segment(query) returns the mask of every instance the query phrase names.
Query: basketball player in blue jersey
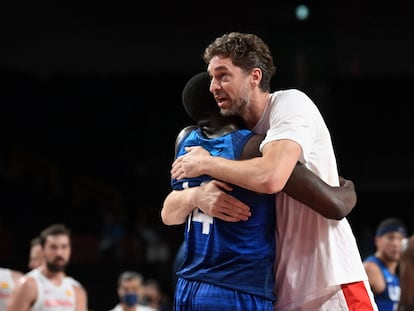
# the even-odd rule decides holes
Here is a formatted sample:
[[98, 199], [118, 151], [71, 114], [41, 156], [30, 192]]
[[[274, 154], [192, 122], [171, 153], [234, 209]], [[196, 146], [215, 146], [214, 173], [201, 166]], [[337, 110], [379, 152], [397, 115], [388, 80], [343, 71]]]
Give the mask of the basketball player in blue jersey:
[[398, 273], [398, 267], [400, 258], [402, 251], [402, 243], [407, 235], [407, 230], [403, 222], [396, 218], [387, 218], [379, 224], [376, 231], [375, 239], [376, 253], [367, 257], [364, 261], [364, 266], [368, 276], [370, 285], [374, 294], [375, 300], [378, 306], [378, 311], [396, 311], [400, 298], [400, 281]]
[[[245, 215], [243, 221], [234, 220], [231, 209], [220, 211], [220, 217], [212, 217], [208, 211], [202, 211], [197, 208], [175, 216], [173, 222], [167, 211], [163, 209], [161, 213], [164, 223], [169, 225], [186, 223], [184, 238], [187, 246], [183, 262], [177, 273], [178, 278], [174, 302], [174, 311], [193, 310], [207, 311], [226, 310], [272, 310], [275, 299], [273, 266], [275, 257], [275, 198], [273, 194], [261, 194], [221, 182], [204, 175], [194, 178], [172, 179], [171, 183], [174, 191], [200, 186], [207, 187], [212, 186], [227, 190], [229, 202], [242, 201], [239, 212]], [[207, 149], [211, 154], [231, 159], [245, 159], [259, 156], [258, 147], [264, 135], [254, 135], [250, 130], [240, 129], [243, 125], [238, 117], [223, 117], [209, 90], [209, 76], [205, 71], [190, 79], [184, 88], [182, 96], [184, 106], [187, 112], [198, 125], [184, 128], [177, 137], [176, 146], [176, 158], [186, 153], [186, 147], [200, 145]], [[332, 199], [342, 191], [344, 196], [352, 197], [347, 208], [352, 209], [356, 201], [352, 182], [342, 179], [346, 187], [338, 192], [339, 187], [331, 187], [324, 183], [314, 174], [302, 165], [298, 164], [284, 190], [292, 196], [323, 213], [333, 206]]]

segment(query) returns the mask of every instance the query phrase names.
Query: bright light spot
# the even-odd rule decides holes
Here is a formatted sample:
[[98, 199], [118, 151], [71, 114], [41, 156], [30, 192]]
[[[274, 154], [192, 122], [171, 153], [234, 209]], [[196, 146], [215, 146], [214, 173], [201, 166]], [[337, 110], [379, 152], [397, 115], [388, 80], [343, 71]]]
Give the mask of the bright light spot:
[[306, 20], [309, 16], [309, 10], [308, 6], [304, 5], [298, 5], [296, 8], [296, 12], [295, 12], [297, 20]]

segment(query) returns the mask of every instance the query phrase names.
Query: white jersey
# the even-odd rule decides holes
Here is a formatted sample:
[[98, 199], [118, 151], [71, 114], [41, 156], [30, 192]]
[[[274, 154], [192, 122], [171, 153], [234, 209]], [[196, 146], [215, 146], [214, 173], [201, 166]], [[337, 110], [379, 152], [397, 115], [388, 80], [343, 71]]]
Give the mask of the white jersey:
[[36, 281], [37, 289], [37, 298], [30, 311], [74, 311], [76, 307], [76, 299], [75, 295], [74, 286], [80, 286], [80, 284], [72, 278], [68, 277], [63, 278], [61, 285], [56, 285], [51, 282], [42, 274], [40, 270], [35, 269], [26, 274], [27, 277], [31, 277]]
[[[276, 240], [276, 291], [277, 299], [276, 306], [277, 310], [289, 310], [300, 304], [339, 290], [339, 285], [359, 281], [368, 280], [361, 258], [354, 234], [346, 217], [339, 221], [327, 219], [303, 204], [288, 196], [283, 192], [276, 194], [276, 215], [277, 219]], [[329, 131], [318, 109], [308, 96], [298, 90], [291, 89], [272, 93], [264, 113], [253, 131], [259, 134], [267, 134], [260, 146], [261, 151], [266, 143], [276, 140], [287, 139], [297, 142], [302, 148], [302, 154], [299, 160], [326, 182], [332, 186], [339, 186], [337, 165]]]
[[6, 306], [8, 302], [13, 290], [15, 286], [11, 270], [6, 268], [0, 268], [0, 311], [2, 311], [6, 310]]

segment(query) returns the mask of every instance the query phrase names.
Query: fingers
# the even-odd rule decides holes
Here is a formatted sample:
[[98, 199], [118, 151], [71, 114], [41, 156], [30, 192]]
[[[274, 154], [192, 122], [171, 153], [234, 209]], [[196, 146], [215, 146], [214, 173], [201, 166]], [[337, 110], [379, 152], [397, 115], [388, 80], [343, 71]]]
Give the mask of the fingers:
[[199, 176], [206, 173], [202, 171], [202, 164], [204, 158], [211, 155], [203, 148], [199, 146], [195, 146], [193, 147], [184, 147], [187, 153], [179, 157], [173, 162], [172, 167], [170, 171], [172, 177], [179, 180], [185, 178], [190, 178], [194, 177]]
[[251, 215], [250, 207], [241, 201], [232, 196], [232, 195], [225, 192], [223, 190], [227, 191], [231, 191], [232, 187], [225, 183], [215, 180], [213, 180], [207, 184], [202, 187], [205, 194], [204, 199], [198, 205], [205, 213], [213, 217], [215, 217], [225, 221], [233, 222], [242, 221], [247, 221]]
[[173, 162], [172, 167], [170, 171], [171, 177], [176, 179], [180, 179], [179, 176], [180, 178], [182, 167], [182, 157], [179, 157]]
[[227, 197], [225, 201], [221, 207], [221, 217], [228, 217], [232, 219], [234, 219], [234, 221], [247, 221], [251, 215], [250, 208], [246, 205], [232, 196], [231, 195], [227, 195]]
[[222, 213], [215, 216], [214, 217], [221, 220], [228, 222], [234, 222], [245, 221], [248, 219], [242, 219], [239, 217], [235, 217]]

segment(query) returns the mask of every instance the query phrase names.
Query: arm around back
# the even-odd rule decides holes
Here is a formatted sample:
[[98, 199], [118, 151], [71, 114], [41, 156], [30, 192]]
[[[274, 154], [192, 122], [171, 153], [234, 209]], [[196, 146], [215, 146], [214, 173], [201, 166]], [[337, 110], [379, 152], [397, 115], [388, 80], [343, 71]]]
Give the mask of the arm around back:
[[302, 163], [298, 162], [296, 165], [283, 190], [288, 195], [305, 204], [323, 216], [330, 219], [340, 220], [349, 214], [355, 206], [357, 201], [357, 197], [353, 182], [340, 176], [340, 187], [334, 187], [327, 184], [315, 174], [307, 168]]
[[[353, 182], [344, 178], [340, 177], [340, 187], [331, 186], [326, 183], [303, 164], [298, 161], [283, 190], [287, 194], [297, 200], [311, 208], [323, 216], [330, 219], [339, 220], [348, 215], [356, 205], [357, 198]], [[258, 151], [260, 142], [264, 139], [264, 135], [254, 135], [245, 146], [241, 159], [247, 159], [260, 156], [262, 154]]]

